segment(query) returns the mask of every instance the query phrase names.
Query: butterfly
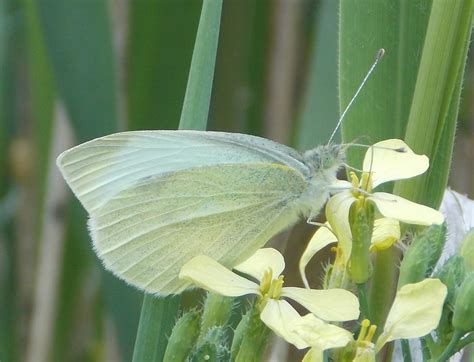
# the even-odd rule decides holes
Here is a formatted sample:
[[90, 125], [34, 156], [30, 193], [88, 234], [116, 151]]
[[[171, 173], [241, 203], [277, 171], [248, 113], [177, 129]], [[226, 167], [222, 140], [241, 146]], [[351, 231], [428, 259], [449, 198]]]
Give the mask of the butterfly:
[[196, 131], [139, 131], [118, 133], [95, 139], [66, 151], [58, 157], [57, 164], [64, 178], [89, 215], [89, 227], [94, 249], [106, 268], [125, 281], [147, 292], [159, 295], [179, 294], [189, 286], [189, 282], [178, 279], [180, 269], [187, 261], [200, 254], [207, 255], [230, 269], [247, 259], [273, 236], [293, 225], [302, 217], [315, 217], [331, 194], [331, 189], [338, 189], [336, 173], [344, 164], [346, 145], [335, 144], [331, 142], [345, 115], [385, 52], [382, 48], [378, 53], [375, 61], [342, 114], [327, 144], [302, 153], [291, 148], [263, 138], [246, 134]]
[[330, 185], [337, 182], [336, 173], [344, 164], [345, 147], [337, 144], [329, 144], [301, 153], [291, 148], [263, 138], [244, 134], [179, 130], [181, 131], [140, 131], [116, 133], [87, 142], [64, 152], [56, 160], [64, 178], [89, 215], [89, 227], [94, 249], [106, 268], [125, 281], [149, 293], [164, 295], [179, 293], [188, 287], [189, 283], [178, 278], [181, 266], [197, 255], [204, 254], [231, 268], [247, 259], [273, 236], [296, 223], [300, 218], [316, 216], [330, 195]]

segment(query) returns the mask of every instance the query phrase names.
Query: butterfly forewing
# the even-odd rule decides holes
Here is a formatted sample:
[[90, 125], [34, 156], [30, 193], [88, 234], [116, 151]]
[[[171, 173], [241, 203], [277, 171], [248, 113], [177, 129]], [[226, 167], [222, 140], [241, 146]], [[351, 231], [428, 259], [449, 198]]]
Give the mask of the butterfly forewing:
[[138, 131], [113, 134], [87, 142], [63, 153], [58, 159], [58, 165], [68, 183], [80, 201], [89, 212], [104, 205], [109, 199], [119, 192], [135, 185], [140, 180], [170, 172], [219, 164], [276, 163], [289, 166], [308, 177], [308, 169], [302, 162], [300, 154], [289, 147], [258, 137], [248, 135], [212, 132], [182, 131]]

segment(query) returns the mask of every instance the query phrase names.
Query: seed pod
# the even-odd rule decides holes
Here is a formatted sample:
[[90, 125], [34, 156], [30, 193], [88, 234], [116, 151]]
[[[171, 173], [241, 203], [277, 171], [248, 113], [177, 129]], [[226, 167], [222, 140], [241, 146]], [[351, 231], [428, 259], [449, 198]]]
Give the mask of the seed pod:
[[446, 239], [446, 235], [447, 229], [445, 224], [441, 225], [433, 225], [424, 230], [423, 232], [415, 236], [405, 253], [404, 257], [400, 266], [400, 273], [398, 285], [399, 290], [404, 284], [417, 283], [430, 276], [443, 250]]

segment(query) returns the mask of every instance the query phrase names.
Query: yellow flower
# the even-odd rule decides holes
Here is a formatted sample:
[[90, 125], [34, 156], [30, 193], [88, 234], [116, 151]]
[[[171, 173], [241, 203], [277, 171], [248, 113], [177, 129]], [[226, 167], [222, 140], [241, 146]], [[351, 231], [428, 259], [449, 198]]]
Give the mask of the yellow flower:
[[306, 354], [302, 362], [310, 362], [323, 361], [323, 352], [328, 349], [342, 347], [346, 346], [349, 342], [353, 341], [352, 333], [340, 327], [326, 323], [311, 314], [293, 320], [293, 331], [305, 341], [311, 348]]
[[312, 347], [307, 360], [317, 361], [325, 349], [344, 346], [351, 342], [355, 343], [357, 348], [355, 352], [354, 361], [375, 361], [375, 356], [383, 347], [386, 343], [395, 340], [421, 337], [429, 333], [437, 327], [440, 319], [444, 302], [447, 292], [446, 286], [437, 279], [426, 279], [418, 283], [407, 284], [398, 291], [389, 313], [383, 331], [374, 344], [372, 340], [377, 326], [371, 326], [368, 320], [363, 320], [358, 340], [354, 340], [351, 334], [339, 327], [327, 325], [313, 317], [300, 317], [294, 324], [294, 332], [306, 343]]
[[[374, 188], [386, 182], [410, 178], [424, 173], [429, 166], [429, 159], [424, 155], [416, 155], [403, 141], [396, 139], [391, 139], [376, 143], [368, 149], [363, 162], [363, 171], [360, 181], [355, 174], [351, 173], [351, 183], [345, 182], [347, 189], [332, 196], [326, 206], [326, 217], [346, 254], [346, 258], [350, 258], [350, 252], [352, 247], [349, 220], [349, 211], [353, 203], [360, 200], [373, 203], [380, 214], [387, 218], [411, 224], [422, 225], [441, 224], [444, 220], [442, 214], [438, 211], [429, 207], [415, 203], [398, 196], [384, 192], [373, 192]], [[337, 188], [341, 188], [342, 182], [338, 182]]]
[[437, 327], [441, 316], [443, 304], [447, 294], [447, 287], [438, 279], [431, 279], [429, 278], [417, 283], [407, 284], [398, 290], [385, 324], [383, 332], [378, 338], [375, 348], [376, 352], [380, 351], [384, 345], [388, 342], [399, 339], [407, 339], [421, 337], [429, 333]]
[[[314, 255], [328, 245], [339, 241], [339, 237], [332, 229], [329, 223], [325, 223], [325, 226], [318, 229], [309, 242], [299, 262], [299, 269], [301, 277], [306, 287], [309, 288], [309, 286], [305, 272], [305, 268]], [[374, 230], [372, 236], [370, 251], [383, 250], [389, 247], [400, 238], [400, 226], [397, 220], [386, 218], [381, 218], [374, 221]], [[341, 243], [340, 249], [337, 249], [334, 267], [338, 267], [338, 269], [345, 270], [345, 266], [350, 256], [351, 240], [349, 244], [345, 244]]]
[[204, 255], [197, 256], [183, 266], [180, 272], [180, 278], [186, 279], [207, 290], [221, 295], [233, 297], [251, 294], [259, 295], [261, 311], [260, 317], [263, 322], [278, 335], [299, 348], [306, 348], [307, 344], [297, 335], [292, 331], [292, 323], [296, 318], [300, 317], [298, 313], [284, 298], [292, 299], [320, 318], [327, 321], [344, 321], [357, 319], [359, 315], [359, 304], [355, 295], [348, 291], [342, 289], [322, 290], [315, 290], [293, 287], [283, 287], [283, 278], [281, 274], [285, 266], [283, 257], [277, 250], [270, 248], [265, 248], [257, 251], [254, 255], [234, 269], [256, 279], [258, 283], [242, 277], [229, 270], [214, 260]]

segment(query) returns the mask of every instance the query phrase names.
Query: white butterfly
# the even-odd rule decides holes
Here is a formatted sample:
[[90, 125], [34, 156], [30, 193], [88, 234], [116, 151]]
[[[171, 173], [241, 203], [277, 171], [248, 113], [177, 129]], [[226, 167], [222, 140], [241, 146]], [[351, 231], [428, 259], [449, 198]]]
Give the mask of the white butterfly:
[[241, 134], [191, 131], [137, 131], [113, 134], [84, 143], [65, 152], [58, 157], [57, 163], [65, 179], [90, 216], [89, 225], [95, 250], [105, 267], [129, 283], [148, 292], [163, 295], [182, 292], [190, 283], [177, 279], [181, 266], [195, 256], [204, 254], [231, 268], [244, 261], [273, 236], [293, 224], [302, 216], [316, 216], [329, 196], [331, 185], [336, 182], [336, 172], [343, 164], [345, 147], [338, 145], [324, 145], [301, 154], [293, 149], [260, 137]]

